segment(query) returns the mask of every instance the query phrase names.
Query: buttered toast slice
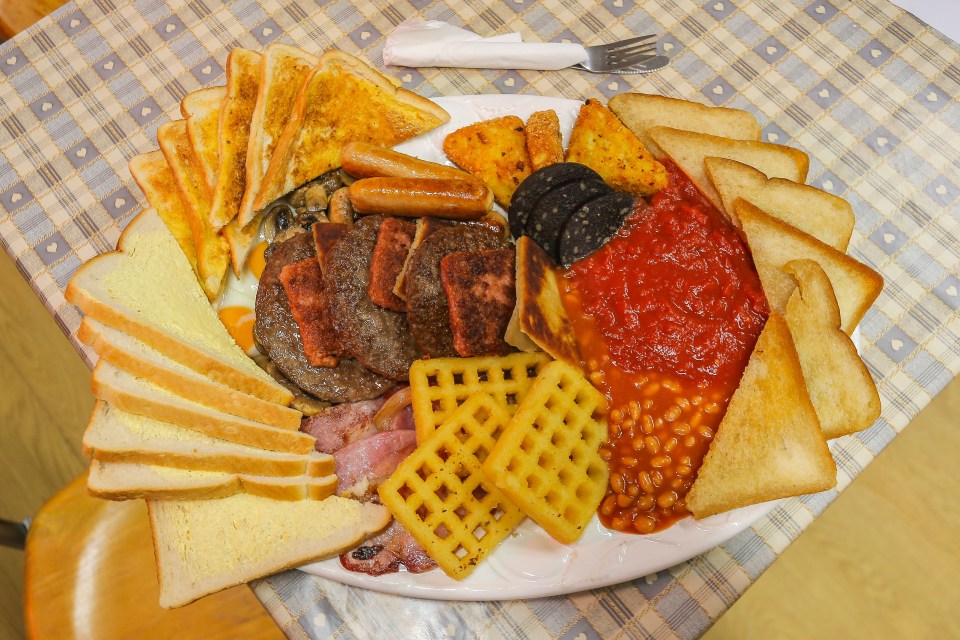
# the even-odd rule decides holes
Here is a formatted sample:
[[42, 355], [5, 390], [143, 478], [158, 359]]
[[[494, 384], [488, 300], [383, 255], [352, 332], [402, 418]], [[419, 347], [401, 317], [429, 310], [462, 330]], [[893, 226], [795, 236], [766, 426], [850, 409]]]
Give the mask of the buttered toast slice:
[[195, 273], [198, 271], [196, 248], [194, 240], [195, 234], [193, 227], [194, 221], [188, 216], [179, 192], [174, 174], [162, 152], [156, 149], [155, 151], [134, 156], [127, 165], [131, 174], [153, 208], [173, 235]]
[[81, 266], [70, 281], [65, 293], [67, 299], [96, 320], [139, 339], [163, 354], [220, 383], [271, 402], [289, 406], [293, 395], [257, 366], [232, 339], [209, 303], [175, 240], [154, 210], [147, 210], [131, 221], [120, 237], [117, 251], [100, 255]]
[[192, 499], [225, 497], [240, 492], [277, 500], [322, 500], [334, 494], [337, 487], [337, 475], [310, 477], [305, 475], [284, 477], [235, 474], [213, 471], [188, 470], [133, 462], [105, 462], [93, 459], [90, 464], [87, 485], [90, 494], [104, 499], [121, 500], [145, 498], [152, 499]]
[[235, 443], [277, 451], [304, 454], [314, 449], [315, 438], [298, 430], [281, 429], [221, 412], [183, 398], [162, 388], [115, 367], [105, 360], [100, 360], [94, 370], [92, 380], [92, 388], [94, 396], [122, 410], [170, 422], [208, 435]]
[[314, 178], [340, 166], [341, 151], [348, 142], [359, 141], [390, 147], [433, 129], [449, 120], [449, 114], [433, 102], [414, 93], [395, 86], [384, 76], [358, 59], [343, 52], [333, 50], [325, 53], [298, 92], [253, 206], [254, 210], [261, 210], [272, 201]]
[[102, 359], [130, 373], [179, 395], [186, 399], [226, 413], [284, 429], [299, 429], [302, 413], [292, 408], [263, 400], [254, 396], [240, 392], [200, 374], [153, 349], [141, 341], [89, 317], [82, 320], [77, 336], [79, 340], [92, 347]]
[[386, 527], [391, 519], [389, 512], [381, 505], [332, 496], [322, 501], [307, 500], [295, 502], [271, 500], [241, 492], [225, 498], [210, 500], [147, 500], [151, 524], [160, 585], [160, 605], [166, 608], [179, 607], [208, 594], [267, 575], [344, 552]]
[[695, 102], [651, 94], [635, 93], [623, 93], [612, 97], [607, 105], [656, 158], [663, 157], [663, 152], [646, 132], [654, 126], [664, 126], [682, 130], [741, 140], [760, 140], [761, 129], [755, 117], [746, 111], [723, 107], [712, 107]]
[[673, 161], [711, 202], [714, 206], [723, 211], [723, 201], [707, 175], [705, 161], [707, 157], [729, 158], [755, 168], [769, 178], [780, 178], [804, 184], [809, 167], [809, 158], [801, 151], [791, 147], [752, 140], [735, 140], [708, 134], [691, 132], [660, 126], [649, 128], [647, 134], [669, 159]]
[[174, 174], [185, 209], [192, 222], [200, 282], [208, 299], [213, 300], [221, 289], [229, 264], [229, 248], [226, 241], [209, 223], [211, 195], [207, 188], [200, 163], [189, 140], [186, 121], [178, 120], [162, 124], [158, 130], [158, 140], [160, 147]]
[[240, 227], [248, 225], [253, 219], [257, 210], [254, 206], [272, 156], [289, 118], [296, 95], [312, 70], [319, 63], [319, 58], [300, 49], [286, 44], [274, 43], [267, 48], [261, 60], [259, 90], [251, 121], [246, 161], [246, 178], [244, 195], [240, 206], [238, 223]]
[[226, 87], [212, 87], [198, 90], [188, 94], [181, 100], [181, 112], [186, 121], [188, 137], [201, 167], [203, 180], [212, 199], [214, 191], [219, 160], [218, 131], [221, 106], [226, 94]]
[[103, 401], [97, 401], [83, 436], [83, 451], [85, 456], [104, 462], [123, 462], [165, 466], [188, 470], [215, 471], [225, 473], [283, 477], [305, 475], [312, 477], [323, 477], [334, 473], [334, 462], [332, 456], [314, 451], [307, 454], [284, 453], [233, 443], [164, 421], [124, 411]]
[[262, 57], [259, 53], [236, 47], [228, 55], [226, 69], [226, 95], [222, 104], [218, 127], [219, 162], [215, 189], [210, 214], [211, 225], [221, 227], [230, 247], [231, 261], [234, 273], [238, 275], [242, 268], [247, 249], [254, 234], [243, 234], [237, 219], [246, 183], [246, 161], [251, 124], [260, 84], [260, 66]]

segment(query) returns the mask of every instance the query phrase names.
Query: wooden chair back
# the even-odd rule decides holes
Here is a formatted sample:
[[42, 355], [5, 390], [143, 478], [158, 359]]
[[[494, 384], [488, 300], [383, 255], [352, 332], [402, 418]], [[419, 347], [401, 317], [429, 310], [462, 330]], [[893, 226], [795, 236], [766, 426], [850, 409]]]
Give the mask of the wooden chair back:
[[152, 541], [145, 504], [142, 500], [115, 502], [89, 497], [84, 473], [50, 499], [38, 512], [30, 525], [26, 546], [24, 594], [27, 636], [34, 640], [85, 638], [103, 640], [136, 638], [166, 640], [170, 638], [215, 640], [224, 639], [279, 639], [285, 637], [248, 586], [244, 585], [209, 596], [179, 609], [165, 610], [158, 605], [159, 594]]

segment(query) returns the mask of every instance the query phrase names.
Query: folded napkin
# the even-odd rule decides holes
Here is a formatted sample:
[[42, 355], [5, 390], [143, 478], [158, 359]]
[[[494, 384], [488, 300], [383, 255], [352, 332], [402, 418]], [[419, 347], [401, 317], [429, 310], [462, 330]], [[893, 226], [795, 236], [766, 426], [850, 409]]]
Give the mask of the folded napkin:
[[484, 38], [471, 31], [459, 28], [441, 21], [426, 21], [411, 19], [400, 24], [387, 37], [383, 52], [384, 64], [414, 67], [445, 67], [509, 69], [558, 70], [582, 62], [588, 57], [582, 44], [568, 43], [524, 43], [520, 34], [514, 33]]

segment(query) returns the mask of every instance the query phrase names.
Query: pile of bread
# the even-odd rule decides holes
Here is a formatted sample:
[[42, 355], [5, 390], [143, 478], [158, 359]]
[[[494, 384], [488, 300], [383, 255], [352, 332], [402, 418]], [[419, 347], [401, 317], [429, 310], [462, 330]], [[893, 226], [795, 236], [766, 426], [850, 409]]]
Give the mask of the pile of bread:
[[86, 314], [77, 335], [101, 356], [92, 378], [97, 402], [83, 440], [90, 463], [88, 489], [92, 495], [112, 499], [147, 499], [160, 578], [162, 607], [177, 607], [211, 592], [346, 550], [387, 525], [391, 517], [384, 507], [337, 497], [333, 457], [314, 451], [315, 438], [299, 431], [301, 412], [289, 407], [293, 394], [258, 367], [233, 340], [210, 303], [219, 294], [231, 263], [238, 273], [259, 230], [262, 209], [275, 198], [337, 166], [343, 144], [356, 138], [390, 146], [441, 124], [449, 116], [430, 101], [403, 90], [355, 58], [333, 50], [319, 58], [294, 47], [276, 43], [262, 54], [237, 48], [228, 57], [226, 86], [200, 90], [187, 96], [180, 106], [185, 119], [165, 123], [157, 130], [160, 150], [134, 157], [129, 168], [153, 207], [129, 222], [115, 250], [83, 265], [70, 282], [65, 295]]

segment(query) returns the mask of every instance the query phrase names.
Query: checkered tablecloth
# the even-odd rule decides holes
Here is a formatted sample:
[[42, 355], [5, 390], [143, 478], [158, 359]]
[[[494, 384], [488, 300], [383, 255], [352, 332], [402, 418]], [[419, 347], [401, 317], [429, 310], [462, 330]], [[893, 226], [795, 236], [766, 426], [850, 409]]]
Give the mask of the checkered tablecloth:
[[[4, 246], [65, 332], [73, 336], [80, 316], [62, 297], [67, 280], [82, 262], [113, 247], [122, 226], [146, 204], [125, 167], [130, 156], [156, 148], [157, 125], [178, 114], [179, 99], [196, 88], [221, 84], [227, 51], [235, 45], [256, 49], [280, 39], [317, 52], [335, 46], [381, 67], [384, 36], [403, 19], [417, 16], [465, 25], [484, 35], [519, 30], [527, 40], [604, 42], [642, 33], [661, 32], [663, 52], [673, 58], [670, 67], [649, 76], [606, 76], [573, 72], [384, 69], [409, 88], [427, 96], [480, 93], [529, 93], [572, 98], [605, 97], [635, 89], [745, 109], [759, 117], [765, 140], [797, 146], [811, 155], [810, 183], [850, 200], [858, 218], [850, 252], [885, 275], [885, 290], [862, 324], [864, 357], [879, 386], [884, 406], [881, 419], [868, 431], [833, 442], [841, 491], [960, 370], [960, 239], [960, 171], [957, 160], [960, 143], [960, 47], [885, 0], [707, 0], [609, 0], [579, 3], [566, 0], [373, 0], [241, 0], [222, 4], [213, 0], [84, 0], [70, 4], [0, 48], [0, 235]], [[545, 638], [696, 637], [716, 619], [838, 494], [834, 491], [789, 501], [727, 543], [666, 571], [614, 587], [572, 595], [517, 602], [457, 603], [423, 601], [365, 592], [292, 571], [256, 583], [256, 591], [288, 636], [350, 638]], [[94, 355], [77, 346], [92, 364]]]

